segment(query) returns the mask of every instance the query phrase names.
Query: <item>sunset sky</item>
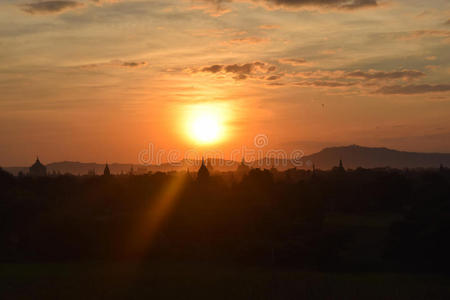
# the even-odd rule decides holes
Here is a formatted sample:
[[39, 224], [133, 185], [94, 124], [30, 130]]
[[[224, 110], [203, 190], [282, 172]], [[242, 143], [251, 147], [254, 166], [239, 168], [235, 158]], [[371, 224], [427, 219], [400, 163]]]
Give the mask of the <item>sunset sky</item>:
[[[269, 137], [269, 147], [288, 150], [300, 149], [309, 154], [328, 146], [349, 145], [380, 146], [409, 151], [450, 152], [450, 0], [183, 0], [89, 0], [59, 1], [1, 0], [0, 9], [0, 166], [30, 165], [38, 154], [44, 163], [64, 160], [90, 162], [138, 162], [138, 153], [152, 143], [157, 149], [220, 149], [227, 153], [244, 145], [252, 146], [254, 135], [263, 134]], [[189, 118], [201, 107], [219, 119], [224, 132], [216, 143], [200, 146], [189, 134]]]

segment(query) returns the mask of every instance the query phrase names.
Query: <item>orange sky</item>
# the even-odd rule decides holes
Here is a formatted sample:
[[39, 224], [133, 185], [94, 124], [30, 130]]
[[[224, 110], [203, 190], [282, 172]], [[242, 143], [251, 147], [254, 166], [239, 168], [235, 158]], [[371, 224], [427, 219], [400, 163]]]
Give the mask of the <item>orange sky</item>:
[[[388, 147], [407, 151], [450, 152], [450, 3], [445, 0], [415, 1], [354, 0], [304, 1], [261, 0], [257, 1], [177, 0], [55, 1], [8, 0], [0, 2], [0, 166], [29, 165], [38, 154], [44, 163], [66, 160], [90, 162], [123, 162], [138, 163], [138, 154], [150, 144], [165, 151], [196, 149], [200, 151], [221, 150], [228, 159], [232, 150], [243, 146], [252, 147], [255, 135], [263, 134], [269, 137], [268, 149], [301, 150], [308, 154], [329, 146], [354, 144]], [[220, 107], [226, 134], [219, 143], [200, 146], [189, 138], [184, 121], [190, 108], [197, 105]]]

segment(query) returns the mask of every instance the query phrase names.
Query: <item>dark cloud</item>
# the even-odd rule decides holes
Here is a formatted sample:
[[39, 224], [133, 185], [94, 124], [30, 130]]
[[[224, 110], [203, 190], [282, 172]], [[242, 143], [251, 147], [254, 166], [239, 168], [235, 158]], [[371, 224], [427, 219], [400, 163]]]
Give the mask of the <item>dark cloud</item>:
[[72, 9], [78, 8], [84, 6], [84, 4], [79, 2], [73, 1], [41, 1], [43, 2], [28, 3], [20, 6], [23, 11], [30, 14], [53, 14], [60, 13], [67, 10]]
[[265, 30], [279, 29], [280, 27], [279, 25], [275, 25], [263, 24], [265, 25], [260, 25], [259, 28]]
[[135, 68], [142, 67], [147, 65], [147, 62], [142, 61], [140, 62], [123, 62], [122, 61], [121, 66], [131, 68]]
[[[347, 10], [354, 10], [358, 9], [371, 7], [375, 7], [379, 5], [379, 0], [251, 0], [254, 2], [260, 2], [265, 3], [270, 6], [289, 8], [314, 7]], [[215, 4], [217, 7], [221, 7], [222, 3], [231, 2], [231, 0], [202, 0], [206, 2]]]
[[402, 94], [406, 95], [417, 94], [427, 93], [440, 92], [445, 92], [450, 91], [450, 84], [439, 84], [435, 85], [425, 84], [419, 85], [404, 85], [406, 86], [398, 85], [386, 86], [382, 87], [376, 91], [376, 93], [385, 94]]
[[112, 67], [117, 68], [117, 67], [128, 68], [138, 68], [143, 67], [148, 65], [149, 64], [145, 61], [129, 61], [113, 60], [113, 61], [101, 63], [92, 64], [86, 65], [82, 65], [81, 68], [86, 69], [108, 68]]
[[283, 64], [294, 65], [292, 66], [306, 65], [308, 64], [307, 60], [306, 60], [302, 58], [282, 58], [278, 60], [280, 61], [279, 62]]
[[197, 9], [201, 9], [206, 13], [212, 16], [217, 17], [227, 13], [231, 11], [231, 10], [226, 7], [227, 6], [222, 4], [232, 2], [232, 0], [190, 0], [193, 2], [201, 2], [210, 4], [205, 7], [199, 6], [193, 6]]
[[270, 4], [274, 4], [278, 6], [299, 8], [302, 7], [307, 7], [309, 6], [325, 8], [331, 8], [349, 10], [353, 10], [357, 9], [370, 7], [374, 7], [378, 5], [378, 0], [264, 0]]
[[229, 65], [225, 67], [225, 71], [229, 73], [246, 74], [250, 74], [254, 68], [256, 66], [252, 63], [246, 63], [248, 64], [239, 65], [237, 64]]
[[90, 0], [90, 1], [98, 4], [108, 2], [112, 3], [110, 2], [117, 2], [121, 0]]
[[301, 86], [305, 86], [324, 87], [337, 88], [344, 87], [348, 87], [353, 86], [357, 83], [351, 82], [346, 82], [332, 81], [328, 81], [319, 80], [315, 81], [308, 81], [296, 82], [295, 85]]
[[[243, 80], [247, 79], [249, 75], [260, 73], [269, 73], [275, 71], [276, 67], [263, 62], [254, 62], [250, 63], [240, 64], [220, 65], [217, 64], [200, 68], [200, 72], [215, 73], [220, 73], [218, 72], [235, 74], [234, 79], [239, 80]], [[193, 70], [194, 73], [198, 71]]]
[[222, 65], [213, 65], [209, 67], [204, 67], [202, 70], [202, 72], [207, 72], [216, 73], [222, 71], [222, 70], [224, 66]]
[[218, 6], [220, 6], [224, 3], [232, 2], [232, 0], [203, 0], [204, 2], [208, 2]]
[[273, 80], [277, 80], [281, 78], [281, 75], [272, 75], [274, 76], [270, 76], [266, 78], [266, 80], [273, 81]]
[[284, 83], [278, 82], [269, 82], [271, 83], [267, 83], [266, 85], [274, 87], [280, 87], [285, 85]]
[[302, 72], [295, 73], [295, 76], [307, 79], [328, 80], [326, 79], [340, 80], [344, 80], [367, 81], [376, 80], [380, 81], [387, 80], [397, 80], [399, 79], [408, 80], [421, 78], [425, 76], [425, 73], [417, 70], [383, 71], [372, 70], [366, 71], [356, 70], [352, 71], [336, 70], [332, 71], [322, 70], [318, 70], [314, 71]]
[[233, 78], [233, 79], [238, 80], [244, 80], [248, 78], [248, 76], [244, 74], [240, 74], [234, 77]]
[[412, 70], [393, 71], [389, 72], [379, 71], [371, 71], [367, 72], [358, 70], [346, 73], [345, 77], [359, 78], [367, 80], [371, 80], [375, 79], [376, 80], [409, 79], [419, 78], [426, 75], [423, 72]]
[[244, 38], [240, 38], [232, 39], [226, 42], [223, 43], [225, 44], [232, 45], [251, 44], [258, 44], [268, 42], [269, 40], [268, 38], [256, 37], [242, 37]]
[[[272, 82], [276, 81], [283, 77], [292, 84], [297, 86], [317, 88], [341, 88], [341, 89], [354, 87], [380, 94], [411, 94], [448, 91], [450, 89], [450, 85], [395, 85], [385, 86], [385, 81], [395, 82], [401, 80], [407, 81], [408, 80], [420, 79], [426, 76], [424, 72], [416, 70], [399, 70], [387, 71], [371, 70], [367, 71], [355, 70], [351, 71], [345, 70], [321, 70], [276, 74], [276, 67], [270, 64], [263, 62], [251, 62], [253, 63], [223, 65], [219, 64], [207, 66], [192, 70], [194, 72], [204, 72], [216, 74], [232, 74], [234, 80], [244, 80], [250, 78]], [[291, 78], [301, 78], [301, 81], [291, 81]], [[302, 63], [303, 59], [293, 59]]]

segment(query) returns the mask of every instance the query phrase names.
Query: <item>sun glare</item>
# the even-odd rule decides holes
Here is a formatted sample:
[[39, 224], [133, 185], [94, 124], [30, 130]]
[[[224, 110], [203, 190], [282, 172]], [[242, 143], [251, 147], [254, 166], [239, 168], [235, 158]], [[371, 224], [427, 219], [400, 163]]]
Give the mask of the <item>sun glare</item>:
[[189, 110], [186, 127], [188, 136], [195, 142], [201, 144], [210, 144], [218, 142], [224, 138], [224, 117], [225, 113], [224, 109], [217, 105], [209, 104], [207, 105], [198, 105], [194, 106]]

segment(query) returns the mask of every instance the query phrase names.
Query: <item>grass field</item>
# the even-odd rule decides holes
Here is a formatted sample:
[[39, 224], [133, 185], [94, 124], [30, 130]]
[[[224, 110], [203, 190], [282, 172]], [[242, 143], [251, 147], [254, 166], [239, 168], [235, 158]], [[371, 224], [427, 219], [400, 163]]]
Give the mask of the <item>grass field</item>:
[[209, 299], [450, 299], [450, 278], [437, 275], [426, 275], [383, 273], [325, 273], [294, 270], [181, 263], [149, 263], [145, 264], [123, 263], [69, 263], [65, 264], [0, 264], [0, 299]]

